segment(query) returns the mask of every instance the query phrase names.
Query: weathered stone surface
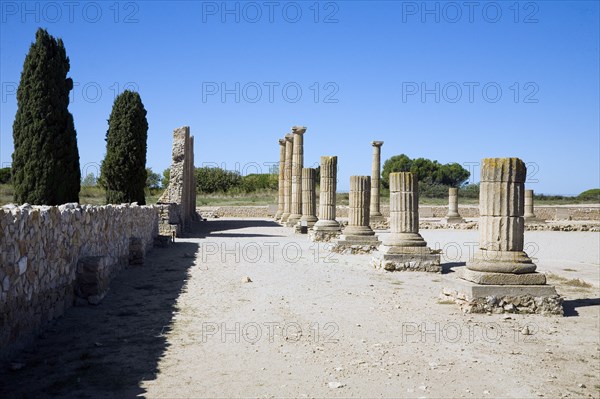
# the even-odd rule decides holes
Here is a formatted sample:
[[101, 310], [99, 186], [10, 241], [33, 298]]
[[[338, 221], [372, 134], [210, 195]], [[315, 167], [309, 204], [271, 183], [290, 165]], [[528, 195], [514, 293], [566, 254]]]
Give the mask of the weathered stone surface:
[[525, 190], [524, 207], [524, 219], [526, 224], [541, 224], [545, 223], [545, 220], [537, 218], [534, 212], [534, 190]]
[[[143, 255], [154, 246], [154, 239], [158, 234], [158, 208], [154, 206], [139, 206], [132, 204], [99, 206], [67, 204], [56, 207], [38, 206], [0, 208], [0, 282], [0, 302], [2, 325], [0, 329], [0, 359], [15, 350], [34, 333], [38, 331], [50, 320], [61, 315], [68, 307], [73, 306], [77, 279], [90, 285], [80, 286], [79, 292], [86, 296], [86, 303], [98, 303], [106, 292], [109, 280], [132, 260], [134, 264], [143, 259]], [[101, 258], [95, 266], [90, 266], [83, 258]], [[95, 280], [90, 280], [95, 273]]]
[[282, 139], [279, 139], [280, 151], [279, 167], [278, 174], [278, 208], [274, 218], [275, 220], [279, 220], [284, 213], [285, 193], [285, 164], [286, 142], [286, 138]]
[[318, 241], [327, 241], [338, 236], [341, 230], [340, 224], [336, 220], [336, 197], [337, 175], [337, 156], [321, 156], [320, 165], [320, 196], [319, 219], [312, 228], [316, 231], [321, 231], [325, 234], [317, 234], [311, 235], [311, 239]]
[[388, 271], [415, 271], [441, 273], [442, 269], [440, 263], [440, 255], [437, 253], [433, 253], [430, 251], [424, 251], [420, 252], [416, 251], [415, 253], [408, 253], [394, 254], [382, 253], [372, 258], [371, 265], [376, 268], [381, 268]]
[[286, 223], [291, 213], [292, 189], [292, 174], [293, 152], [293, 135], [288, 133], [285, 137], [286, 143], [285, 152], [284, 195], [284, 211], [279, 222]]
[[465, 313], [511, 313], [530, 314], [563, 315], [562, 300], [553, 287], [548, 285], [491, 285], [477, 284], [451, 275], [443, 276], [443, 290], [439, 297], [443, 300], [454, 300]]
[[371, 262], [375, 266], [390, 271], [416, 270], [421, 271], [441, 272], [440, 261], [440, 254], [430, 249], [425, 241], [419, 233], [418, 186], [418, 181], [409, 171], [399, 173], [390, 173], [390, 228], [391, 234], [383, 238], [382, 243]]
[[316, 186], [315, 182], [316, 178], [316, 169], [312, 168], [302, 168], [302, 216], [297, 225], [302, 226], [304, 221], [308, 229], [311, 229], [317, 221], [316, 212]]
[[483, 160], [481, 166], [479, 237], [479, 249], [475, 254], [473, 260], [467, 263], [467, 268], [484, 272], [515, 273], [532, 273], [536, 267], [523, 251], [524, 241], [524, 183], [526, 175], [526, 167], [523, 161], [517, 158], [489, 158]]
[[336, 252], [347, 253], [357, 253], [361, 252], [368, 253], [375, 249], [379, 242], [374, 232], [369, 226], [370, 218], [370, 176], [351, 176], [350, 181], [349, 206], [349, 218], [348, 225], [344, 228], [341, 236], [335, 242], [332, 251]]
[[371, 182], [371, 188], [370, 211], [370, 219], [374, 220], [383, 218], [380, 208], [380, 180], [381, 158], [381, 146], [385, 143], [382, 141], [372, 141], [373, 151], [372, 159]]
[[302, 173], [304, 156], [303, 145], [303, 136], [306, 131], [306, 127], [292, 126], [293, 141], [292, 178], [291, 205], [290, 214], [287, 220], [287, 227], [294, 227], [302, 216]]
[[477, 284], [492, 285], [542, 285], [546, 284], [546, 277], [544, 274], [535, 272], [531, 273], [523, 273], [519, 274], [509, 273], [501, 273], [479, 272], [474, 270], [470, 270], [465, 267], [461, 267], [453, 269], [458, 277], [472, 282]]
[[166, 230], [175, 231], [178, 237], [182, 231], [189, 229], [192, 222], [200, 219], [196, 211], [196, 185], [194, 169], [194, 151], [193, 153], [194, 141], [193, 136], [190, 136], [190, 128], [186, 126], [174, 130], [173, 135], [173, 139], [172, 162], [170, 170], [169, 184], [157, 202], [157, 204], [174, 204], [178, 207], [168, 207], [163, 211], [174, 213], [168, 216], [169, 220], [168, 225], [177, 224], [181, 226], [173, 228], [169, 226], [162, 227], [161, 231], [166, 233]]
[[458, 211], [458, 188], [449, 187], [449, 197], [448, 212], [445, 218], [440, 222], [442, 223], [449, 224], [464, 223], [465, 221], [460, 215]]

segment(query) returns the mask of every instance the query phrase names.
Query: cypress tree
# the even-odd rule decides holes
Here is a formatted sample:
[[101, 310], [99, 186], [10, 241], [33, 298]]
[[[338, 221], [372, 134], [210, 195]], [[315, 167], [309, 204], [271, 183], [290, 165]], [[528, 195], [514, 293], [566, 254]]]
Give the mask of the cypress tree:
[[67, 77], [70, 65], [62, 39], [55, 40], [45, 29], [38, 29], [35, 42], [31, 46], [25, 59], [17, 94], [18, 107], [13, 126], [13, 135], [14, 147], [12, 167], [12, 174], [15, 202], [23, 203], [55, 205], [71, 202], [78, 202], [80, 187], [80, 172], [76, 133], [72, 116], [68, 110], [69, 94], [73, 87], [73, 80]]
[[138, 93], [126, 90], [115, 99], [109, 119], [109, 127], [106, 137], [107, 146], [106, 155], [101, 167], [101, 184], [106, 190], [107, 203], [125, 203], [136, 202], [141, 205], [145, 205], [145, 196], [144, 189], [146, 184], [147, 174], [146, 167], [147, 135], [148, 125], [146, 117], [146, 111]]

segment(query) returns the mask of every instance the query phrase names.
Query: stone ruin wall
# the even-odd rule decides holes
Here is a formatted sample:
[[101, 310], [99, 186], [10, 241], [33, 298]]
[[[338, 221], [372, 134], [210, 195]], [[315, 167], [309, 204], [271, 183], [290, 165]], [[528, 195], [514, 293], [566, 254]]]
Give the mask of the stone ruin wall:
[[189, 229], [191, 222], [198, 219], [198, 215], [196, 212], [196, 190], [194, 158], [194, 138], [190, 134], [190, 128], [185, 126], [174, 130], [173, 135], [172, 163], [170, 169], [169, 185], [158, 200], [160, 218], [159, 229], [161, 234], [170, 236], [174, 232], [176, 236], [181, 236], [182, 232]]
[[139, 264], [143, 262], [143, 255], [151, 249], [158, 232], [158, 212], [155, 206], [139, 206], [132, 204], [98, 206], [67, 204], [59, 206], [18, 206], [11, 205], [0, 208], [0, 359], [9, 356], [25, 344], [49, 321], [62, 315], [65, 310], [77, 302], [92, 303], [100, 301], [108, 289], [108, 284], [118, 271], [128, 264]]

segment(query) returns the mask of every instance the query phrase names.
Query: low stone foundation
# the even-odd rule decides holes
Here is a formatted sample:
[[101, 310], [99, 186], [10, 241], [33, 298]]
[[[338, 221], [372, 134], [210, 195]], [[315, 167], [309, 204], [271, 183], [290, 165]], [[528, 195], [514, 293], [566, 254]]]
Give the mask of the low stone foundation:
[[387, 254], [379, 252], [375, 253], [371, 261], [371, 265], [376, 268], [380, 268], [389, 271], [415, 271], [426, 272], [441, 273], [442, 269], [440, 263], [440, 251], [432, 251], [432, 253], [414, 254]]
[[318, 230], [309, 230], [308, 235], [310, 240], [314, 242], [330, 242], [334, 240], [339, 238], [341, 231], [330, 231]]
[[376, 236], [351, 236], [341, 235], [338, 239], [334, 240], [331, 249], [332, 252], [343, 254], [369, 254], [376, 250], [381, 243]]
[[439, 299], [454, 301], [466, 313], [487, 313], [500, 314], [505, 313], [528, 314], [557, 315], [563, 315], [562, 299], [556, 292], [554, 286], [544, 285], [481, 285], [459, 279], [454, 276], [445, 276], [443, 283], [443, 288]]

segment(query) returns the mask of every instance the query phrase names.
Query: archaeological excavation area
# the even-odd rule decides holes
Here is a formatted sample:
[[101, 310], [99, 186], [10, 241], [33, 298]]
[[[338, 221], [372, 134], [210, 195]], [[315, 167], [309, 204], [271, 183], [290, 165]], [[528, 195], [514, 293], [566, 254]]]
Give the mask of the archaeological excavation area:
[[360, 143], [372, 166], [370, 175], [351, 175], [347, 205], [337, 204], [339, 163], [349, 161], [324, 148], [318, 169], [304, 166], [304, 140], [311, 140], [307, 127], [294, 126], [286, 137], [272, 139], [273, 154], [279, 157], [278, 194], [272, 206], [197, 207], [194, 173], [194, 138], [189, 127], [174, 129], [169, 185], [155, 205], [127, 204], [99, 206], [71, 203], [58, 206], [7, 205], [0, 208], [1, 262], [0, 397], [394, 397], [597, 397], [600, 393], [599, 299], [600, 213], [599, 205], [535, 206], [532, 190], [526, 187], [527, 166], [520, 158], [486, 158], [481, 160], [479, 206], [462, 205], [457, 188], [449, 188], [447, 206], [420, 205], [418, 177], [410, 172], [390, 172], [386, 202], [381, 185], [381, 141]]

